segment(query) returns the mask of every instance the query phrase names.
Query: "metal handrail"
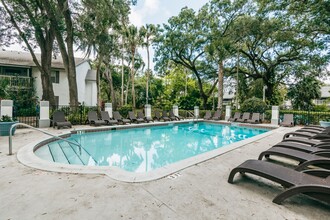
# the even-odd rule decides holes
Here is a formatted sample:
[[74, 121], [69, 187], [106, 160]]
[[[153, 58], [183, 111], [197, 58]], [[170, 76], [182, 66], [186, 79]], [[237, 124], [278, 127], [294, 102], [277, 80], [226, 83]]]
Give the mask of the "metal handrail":
[[189, 114], [188, 115], [192, 117], [193, 119], [193, 121], [196, 117], [194, 113], [189, 111], [185, 111]]
[[81, 145], [77, 143], [75, 143], [60, 137], [50, 133], [42, 130], [23, 123], [16, 123], [12, 125], [10, 129], [9, 140], [9, 155], [12, 155], [12, 129], [16, 127], [17, 126], [21, 126], [33, 129], [34, 130], [38, 131], [53, 137], [54, 138], [64, 141], [65, 141], [71, 144], [78, 146], [81, 151]]

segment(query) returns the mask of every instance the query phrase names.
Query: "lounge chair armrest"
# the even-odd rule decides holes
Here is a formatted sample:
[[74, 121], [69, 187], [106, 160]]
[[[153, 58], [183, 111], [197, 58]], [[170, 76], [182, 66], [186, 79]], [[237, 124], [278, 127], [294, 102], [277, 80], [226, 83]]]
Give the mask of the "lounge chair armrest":
[[319, 156], [321, 156], [325, 157], [330, 158], [330, 150], [324, 149], [326, 150], [319, 150], [311, 153]]
[[283, 137], [283, 140], [290, 137], [291, 136], [305, 137], [310, 138], [314, 138], [314, 136], [311, 137], [311, 134], [306, 132], [288, 132], [290, 133], [286, 133]]
[[312, 166], [327, 165], [330, 167], [330, 158], [327, 158], [325, 157], [321, 159], [315, 159], [306, 161], [299, 165], [295, 170], [300, 171], [304, 170], [309, 166], [314, 165]]
[[330, 197], [330, 186], [326, 185], [308, 184], [304, 185], [294, 186], [290, 188], [276, 196], [273, 200], [273, 202], [277, 204], [281, 204], [284, 200], [295, 195], [303, 193], [313, 193], [328, 194]]
[[299, 129], [295, 131], [298, 132], [307, 132], [315, 134], [319, 134], [321, 132], [317, 130], [314, 130], [302, 128], [303, 129]]
[[330, 176], [330, 170], [324, 169], [310, 169], [306, 170], [303, 170], [302, 172], [307, 174], [320, 177], [325, 178], [329, 176]]
[[326, 142], [321, 142], [313, 146], [314, 147], [322, 148], [326, 148], [330, 147], [330, 143]]
[[326, 133], [319, 133], [314, 135], [308, 138], [312, 139], [330, 139], [330, 135]]

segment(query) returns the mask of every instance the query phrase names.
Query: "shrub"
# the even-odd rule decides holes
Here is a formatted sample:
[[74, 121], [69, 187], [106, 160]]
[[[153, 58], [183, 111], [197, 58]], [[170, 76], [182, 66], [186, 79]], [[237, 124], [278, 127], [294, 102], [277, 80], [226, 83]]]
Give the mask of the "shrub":
[[266, 103], [261, 100], [261, 99], [253, 97], [253, 98], [248, 99], [243, 102], [241, 106], [241, 111], [243, 112], [247, 112], [264, 113], [265, 111], [267, 106]]
[[124, 117], [127, 117], [129, 111], [132, 111], [132, 106], [130, 105], [125, 105], [121, 107], [118, 109], [118, 110], [120, 114]]
[[0, 117], [0, 122], [13, 122], [14, 121], [11, 117], [7, 115], [3, 115], [1, 119]]

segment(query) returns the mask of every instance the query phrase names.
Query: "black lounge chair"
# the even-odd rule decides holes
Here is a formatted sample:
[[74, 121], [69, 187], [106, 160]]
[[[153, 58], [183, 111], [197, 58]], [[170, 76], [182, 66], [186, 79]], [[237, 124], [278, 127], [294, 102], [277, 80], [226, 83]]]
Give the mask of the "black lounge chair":
[[252, 118], [245, 121], [248, 123], [251, 123], [256, 124], [261, 122], [260, 117], [260, 113], [253, 113], [252, 116]]
[[212, 118], [211, 111], [206, 111], [204, 118], [206, 120], [210, 120]]
[[330, 132], [326, 131], [317, 133], [312, 133], [305, 131], [296, 131], [287, 133], [283, 136], [283, 140], [292, 137], [299, 137], [313, 139], [320, 139], [318, 140], [326, 139], [330, 139]]
[[284, 114], [284, 116], [283, 121], [279, 124], [282, 126], [289, 127], [293, 127], [294, 125], [294, 123], [293, 114]]
[[219, 110], [217, 110], [214, 114], [212, 118], [212, 120], [220, 120], [221, 118], [221, 111]]
[[302, 128], [301, 128], [295, 131], [298, 132], [302, 132], [317, 133], [325, 133], [323, 132], [327, 133], [330, 132], [330, 127], [318, 127], [310, 126], [306, 126]]
[[97, 115], [97, 112], [95, 111], [89, 111], [88, 113], [88, 117], [87, 121], [90, 125], [94, 125], [96, 126], [100, 125], [104, 125], [107, 123], [103, 120], [100, 120]]
[[180, 120], [179, 117], [175, 116], [173, 110], [170, 110], [169, 112], [169, 116], [170, 120], [175, 121], [176, 120]]
[[244, 112], [242, 118], [237, 119], [236, 121], [239, 122], [245, 122], [250, 119], [250, 113], [249, 112], [245, 112], [245, 114]]
[[240, 120], [241, 114], [240, 112], [235, 112], [234, 116], [233, 117], [228, 119], [228, 121], [236, 122], [239, 118]]
[[320, 140], [316, 139], [312, 139], [301, 137], [288, 137], [290, 138], [283, 139], [282, 142], [294, 142], [301, 143], [312, 146], [317, 145], [323, 143], [330, 142], [330, 139], [326, 138], [324, 138]]
[[170, 110], [169, 112], [169, 116], [171, 120], [183, 120], [184, 118], [179, 115], [177, 117], [174, 113], [173, 110]]
[[144, 116], [143, 111], [142, 113], [141, 111], [137, 113], [137, 118], [140, 119], [138, 118], [145, 120], [143, 121], [150, 123], [148, 122], [152, 121], [154, 120], [151, 118], [145, 117], [145, 114]]
[[320, 150], [330, 150], [330, 143], [325, 142], [312, 146], [314, 147], [306, 145], [301, 143], [293, 142], [279, 142], [279, 143], [273, 146], [273, 147], [277, 147], [286, 148], [297, 150], [304, 152], [311, 153], [316, 152]]
[[55, 113], [54, 111], [53, 117], [53, 121], [52, 119], [53, 125], [53, 127], [54, 129], [56, 125], [58, 130], [59, 129], [62, 127], [67, 127], [72, 128], [72, 126], [71, 122], [67, 121], [65, 118], [64, 112], [60, 111], [56, 111]]
[[302, 193], [324, 202], [330, 203], [330, 170], [310, 169], [302, 172], [269, 162], [258, 160], [248, 160], [243, 163], [237, 167], [232, 170], [228, 178], [228, 182], [233, 184], [234, 176], [238, 173], [244, 174], [249, 173], [262, 177], [280, 184], [287, 189], [283, 192], [276, 196], [272, 201], [277, 204], [281, 204], [284, 200], [291, 197]]
[[271, 148], [267, 150], [262, 152], [259, 156], [258, 159], [262, 161], [263, 157], [268, 158], [271, 156], [277, 156], [291, 159], [299, 162], [299, 164], [304, 164], [305, 167], [312, 165], [327, 169], [330, 169], [330, 151], [322, 149], [309, 153], [304, 152], [287, 148], [277, 147], [271, 147]]
[[317, 125], [308, 125], [300, 129], [305, 129], [318, 131], [322, 131], [328, 129], [330, 129], [330, 127], [325, 127]]
[[161, 117], [164, 121], [168, 121], [172, 120], [168, 117], [167, 113], [168, 112], [164, 110], [163, 112], [162, 110], [162, 115]]
[[153, 119], [159, 121], [162, 119], [162, 118], [159, 111], [157, 110], [155, 110], [154, 113], [155, 115]]
[[106, 122], [107, 125], [111, 125], [118, 124], [118, 121], [114, 119], [111, 119], [109, 115], [108, 111], [101, 111], [101, 119]]
[[128, 113], [128, 117], [132, 122], [141, 123], [145, 122], [145, 120], [141, 118], [136, 118], [134, 112], [133, 111], [129, 111]]
[[131, 123], [131, 120], [123, 118], [119, 112], [118, 111], [114, 111], [113, 114], [113, 118], [119, 122], [123, 124]]

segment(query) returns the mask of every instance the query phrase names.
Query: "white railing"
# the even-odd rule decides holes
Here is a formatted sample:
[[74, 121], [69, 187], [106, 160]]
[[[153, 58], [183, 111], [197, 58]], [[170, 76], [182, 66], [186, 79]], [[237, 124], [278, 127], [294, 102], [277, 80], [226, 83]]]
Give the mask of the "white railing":
[[51, 136], [56, 139], [64, 141], [77, 146], [79, 147], [79, 150], [81, 150], [81, 145], [77, 143], [75, 143], [60, 137], [50, 133], [42, 130], [23, 123], [16, 123], [11, 126], [9, 136], [9, 155], [12, 155], [12, 130], [17, 126], [21, 126], [29, 128], [40, 132], [48, 135]]

